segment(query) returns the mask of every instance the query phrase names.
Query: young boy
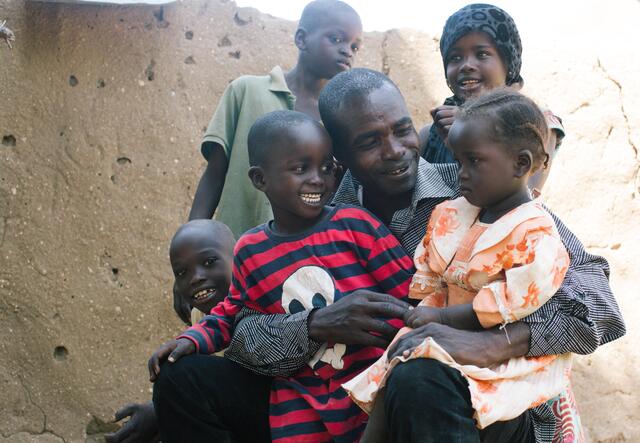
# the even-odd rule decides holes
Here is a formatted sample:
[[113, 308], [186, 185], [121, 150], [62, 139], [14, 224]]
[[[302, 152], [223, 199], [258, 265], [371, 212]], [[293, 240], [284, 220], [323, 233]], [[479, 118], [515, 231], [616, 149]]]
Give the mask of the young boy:
[[273, 217], [268, 200], [251, 185], [246, 176], [249, 163], [247, 149], [247, 133], [257, 118], [273, 110], [297, 110], [307, 114], [316, 120], [320, 120], [317, 104], [319, 93], [329, 79], [338, 73], [350, 68], [361, 44], [362, 26], [359, 16], [349, 5], [337, 0], [316, 0], [306, 6], [301, 16], [294, 40], [299, 52], [297, 64], [291, 71], [284, 73], [277, 65], [267, 76], [243, 76], [235, 80], [227, 87], [203, 138], [201, 150], [208, 163], [196, 191], [189, 219], [210, 218], [216, 213], [216, 219], [228, 225], [237, 238], [247, 230], [267, 221]]
[[[210, 220], [193, 220], [181, 226], [174, 235], [170, 245], [170, 260], [175, 279], [174, 289], [184, 302], [206, 316], [212, 308], [227, 296], [231, 280], [232, 256], [235, 240], [229, 228], [221, 222]], [[128, 404], [115, 413], [116, 422], [130, 416], [129, 421], [117, 432], [105, 436], [106, 443], [115, 443], [125, 441], [158, 441], [158, 425], [152, 401], [144, 404]]]
[[[308, 115], [292, 111], [275, 111], [258, 119], [249, 133], [250, 178], [254, 186], [266, 195], [273, 209], [274, 219], [249, 231], [241, 237], [235, 248], [232, 284], [229, 296], [201, 322], [158, 349], [149, 362], [151, 381], [159, 379], [154, 388], [154, 401], [160, 420], [163, 441], [176, 441], [181, 438], [191, 441], [204, 441], [206, 434], [212, 435], [216, 428], [182, 422], [180, 426], [162, 418], [176, 416], [202, 418], [201, 404], [186, 405], [173, 399], [170, 394], [175, 377], [169, 368], [160, 370], [160, 362], [168, 357], [170, 363], [190, 353], [211, 354], [229, 345], [235, 315], [244, 307], [265, 313], [295, 313], [329, 305], [344, 297], [360, 297], [368, 290], [390, 294], [398, 299], [405, 298], [413, 269], [412, 262], [395, 238], [383, 224], [364, 209], [346, 205], [326, 206], [334, 191], [336, 171], [330, 138], [322, 126]], [[271, 387], [269, 416], [272, 440], [276, 442], [321, 441], [357, 442], [364, 428], [366, 417], [346, 395], [340, 385], [356, 375], [382, 354], [382, 349], [370, 346], [324, 343], [303, 369], [291, 376], [274, 378]], [[192, 373], [194, 377], [209, 384], [217, 381]], [[376, 326], [363, 325], [363, 335]], [[164, 372], [171, 374], [163, 380]]]

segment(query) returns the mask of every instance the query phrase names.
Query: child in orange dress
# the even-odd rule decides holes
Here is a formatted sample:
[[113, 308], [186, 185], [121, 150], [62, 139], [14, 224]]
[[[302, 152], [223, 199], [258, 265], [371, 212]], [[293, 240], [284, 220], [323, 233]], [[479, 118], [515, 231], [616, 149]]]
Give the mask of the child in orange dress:
[[[529, 177], [544, 164], [548, 156], [545, 152], [548, 130], [544, 116], [533, 101], [514, 91], [500, 89], [464, 104], [449, 132], [449, 142], [460, 168], [458, 175], [462, 197], [442, 203], [434, 209], [423, 241], [416, 250], [414, 258], [416, 270], [408, 297], [421, 300], [417, 307], [409, 311], [405, 318], [406, 325], [396, 337], [430, 322], [442, 323], [458, 329], [483, 329], [516, 321], [532, 313], [548, 300], [561, 285], [569, 263], [569, 258], [551, 217], [538, 201], [532, 200], [527, 184]], [[571, 355], [513, 358], [498, 365], [487, 368], [459, 364], [431, 338], [427, 338], [420, 346], [388, 361], [387, 352], [371, 367], [344, 385], [351, 398], [372, 416], [362, 441], [384, 441], [384, 414], [381, 402], [375, 401], [395, 365], [414, 358], [433, 358], [459, 370], [468, 382], [477, 425], [481, 429], [497, 421], [509, 420], [557, 395], [567, 387], [571, 364]]]

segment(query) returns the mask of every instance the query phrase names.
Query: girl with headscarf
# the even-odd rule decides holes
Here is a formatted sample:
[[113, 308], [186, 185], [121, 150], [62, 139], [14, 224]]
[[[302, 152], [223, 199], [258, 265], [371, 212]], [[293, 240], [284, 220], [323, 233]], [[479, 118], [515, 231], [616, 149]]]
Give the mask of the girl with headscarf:
[[[522, 87], [524, 82], [520, 74], [521, 66], [522, 45], [517, 28], [512, 18], [503, 10], [490, 4], [470, 4], [451, 15], [446, 22], [440, 42], [440, 50], [443, 61], [447, 83], [454, 95], [446, 99], [443, 105], [437, 107], [431, 111], [434, 122], [420, 131], [420, 136], [424, 158], [431, 163], [447, 163], [455, 161], [451, 152], [446, 145], [448, 131], [455, 118], [459, 106], [469, 99], [474, 98], [499, 87], [509, 87], [518, 90]], [[547, 152], [549, 159], [544, 168], [531, 179], [529, 184], [535, 196], [539, 194], [549, 172], [551, 162], [564, 135], [564, 130], [560, 119], [549, 111], [543, 110], [550, 130]]]

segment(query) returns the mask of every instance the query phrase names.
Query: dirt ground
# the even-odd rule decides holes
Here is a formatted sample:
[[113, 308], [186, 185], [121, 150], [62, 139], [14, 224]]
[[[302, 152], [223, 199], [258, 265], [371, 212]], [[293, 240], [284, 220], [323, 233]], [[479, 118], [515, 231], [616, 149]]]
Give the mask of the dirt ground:
[[[127, 402], [150, 399], [146, 360], [156, 346], [182, 329], [170, 304], [171, 277], [166, 247], [173, 232], [186, 218], [204, 162], [198, 151], [200, 137], [226, 84], [240, 74], [268, 72], [275, 63], [290, 68], [296, 60], [292, 39], [295, 25], [222, 0], [178, 2], [161, 7], [48, 4], [19, 0], [0, 1], [0, 17], [17, 35], [11, 51], [0, 41], [0, 354], [0, 442], [95, 441], [116, 408]], [[638, 301], [640, 220], [640, 59], [634, 55], [640, 2], [623, 0], [617, 2], [587, 1], [569, 18], [561, 13], [549, 18], [539, 39], [523, 31], [525, 92], [563, 117], [568, 132], [544, 195], [546, 200], [593, 252], [605, 256], [612, 266], [612, 285], [628, 325], [627, 336], [598, 350], [594, 355], [576, 358], [573, 380], [579, 406], [591, 442], [640, 442], [640, 401], [632, 390], [639, 371]], [[358, 65], [386, 71], [405, 95], [418, 127], [429, 121], [428, 110], [447, 96], [437, 39], [414, 30], [367, 34]]]

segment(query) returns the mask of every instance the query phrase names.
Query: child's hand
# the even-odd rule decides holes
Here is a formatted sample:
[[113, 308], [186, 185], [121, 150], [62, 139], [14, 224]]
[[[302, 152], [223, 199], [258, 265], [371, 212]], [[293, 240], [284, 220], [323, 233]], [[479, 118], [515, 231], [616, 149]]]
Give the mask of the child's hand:
[[183, 356], [191, 354], [196, 351], [195, 345], [190, 339], [181, 338], [176, 340], [172, 340], [161, 345], [154, 353], [149, 360], [148, 365], [150, 376], [150, 381], [155, 382], [160, 371], [160, 365], [166, 358], [171, 363], [173, 363]]
[[449, 130], [454, 122], [459, 109], [457, 106], [445, 105], [441, 105], [431, 110], [431, 115], [433, 119], [433, 123], [435, 127], [438, 134], [445, 143], [447, 139]]
[[154, 409], [153, 402], [148, 403], [140, 404], [130, 403], [118, 410], [115, 414], [115, 421], [117, 422], [127, 417], [131, 417], [116, 433], [105, 434], [105, 443], [115, 443], [135, 441], [146, 442], [160, 442], [157, 420]]
[[441, 315], [442, 312], [440, 308], [419, 306], [409, 310], [405, 313], [404, 320], [406, 325], [414, 329], [430, 323], [443, 323]]

